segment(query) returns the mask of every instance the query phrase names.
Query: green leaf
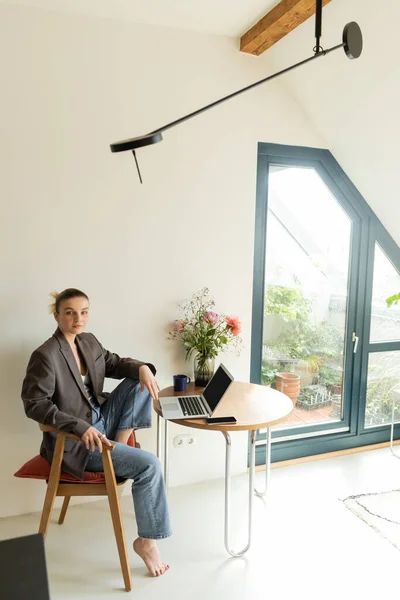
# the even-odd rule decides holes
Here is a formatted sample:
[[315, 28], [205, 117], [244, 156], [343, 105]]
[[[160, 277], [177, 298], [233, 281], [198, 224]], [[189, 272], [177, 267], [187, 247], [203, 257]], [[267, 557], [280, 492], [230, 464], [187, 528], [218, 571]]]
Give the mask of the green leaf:
[[394, 304], [396, 304], [397, 305], [400, 299], [400, 293], [397, 293], [387, 298], [386, 301], [387, 307], [389, 308]]

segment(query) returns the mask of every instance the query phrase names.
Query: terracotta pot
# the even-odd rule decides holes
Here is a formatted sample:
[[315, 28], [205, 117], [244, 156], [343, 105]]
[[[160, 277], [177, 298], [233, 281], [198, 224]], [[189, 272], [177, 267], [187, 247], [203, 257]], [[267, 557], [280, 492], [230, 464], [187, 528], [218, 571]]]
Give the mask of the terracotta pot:
[[295, 406], [295, 404], [300, 392], [300, 377], [298, 374], [290, 373], [281, 373], [276, 376], [276, 390], [280, 391], [289, 397], [292, 401]]

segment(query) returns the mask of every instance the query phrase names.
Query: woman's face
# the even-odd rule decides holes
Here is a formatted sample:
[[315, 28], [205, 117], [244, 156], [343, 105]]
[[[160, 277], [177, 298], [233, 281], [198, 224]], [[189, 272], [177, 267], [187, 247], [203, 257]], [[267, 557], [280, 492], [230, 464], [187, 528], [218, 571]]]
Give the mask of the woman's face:
[[76, 297], [60, 302], [59, 311], [54, 313], [55, 318], [58, 323], [59, 327], [64, 334], [71, 335], [75, 335], [83, 332], [87, 324], [89, 316], [89, 301], [83, 297]]

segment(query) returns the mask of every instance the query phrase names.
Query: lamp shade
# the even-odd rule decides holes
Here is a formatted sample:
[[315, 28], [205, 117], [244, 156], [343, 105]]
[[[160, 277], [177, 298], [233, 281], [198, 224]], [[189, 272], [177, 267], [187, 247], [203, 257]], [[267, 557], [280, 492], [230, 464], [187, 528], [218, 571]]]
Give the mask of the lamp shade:
[[356, 59], [361, 55], [363, 46], [363, 41], [361, 29], [357, 23], [353, 21], [345, 25], [343, 32], [343, 44], [344, 50], [348, 58], [352, 59]]
[[110, 145], [111, 151], [114, 152], [119, 152], [131, 150], [134, 150], [138, 148], [154, 144], [162, 141], [162, 136], [161, 132], [157, 133], [150, 133], [142, 136], [119, 141]]

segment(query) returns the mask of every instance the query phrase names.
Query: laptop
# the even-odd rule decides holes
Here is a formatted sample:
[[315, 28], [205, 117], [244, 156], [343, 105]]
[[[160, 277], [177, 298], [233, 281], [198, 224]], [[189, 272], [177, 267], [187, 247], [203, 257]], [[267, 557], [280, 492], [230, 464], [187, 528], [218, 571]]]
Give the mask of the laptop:
[[234, 379], [222, 363], [216, 371], [201, 395], [185, 396], [159, 397], [159, 401], [164, 419], [184, 419], [203, 418], [210, 417], [214, 412]]
[[40, 533], [31, 535], [0, 541], [0, 597], [6, 600], [50, 600], [43, 535]]

